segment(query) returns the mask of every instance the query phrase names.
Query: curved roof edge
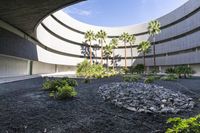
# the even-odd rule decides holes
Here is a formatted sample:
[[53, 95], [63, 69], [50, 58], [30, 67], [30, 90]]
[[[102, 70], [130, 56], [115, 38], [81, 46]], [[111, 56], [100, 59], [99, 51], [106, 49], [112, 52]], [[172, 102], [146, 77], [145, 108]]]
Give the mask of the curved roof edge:
[[[108, 36], [118, 36], [122, 34], [123, 32], [127, 32], [131, 34], [138, 34], [147, 32], [148, 22], [144, 23], [137, 24], [125, 26], [113, 27], [109, 27], [97, 26], [85, 23], [75, 19], [68, 14], [61, 10], [59, 11], [54, 13], [53, 16], [63, 23], [73, 28], [79, 30], [77, 31], [85, 32], [91, 29], [95, 32], [99, 31], [100, 30], [105, 30], [108, 34]], [[180, 19], [185, 16], [185, 14], [189, 13], [193, 10], [197, 8], [200, 3], [200, 1], [193, 0], [189, 0], [189, 1], [185, 3], [181, 6], [177, 8], [169, 13], [154, 20], [159, 20], [157, 21], [161, 22], [162, 27], [163, 27], [170, 24], [171, 23], [176, 21], [179, 19]], [[175, 17], [174, 14], [177, 14]], [[191, 7], [192, 5], [192, 9]], [[194, 4], [195, 3], [197, 4]]]

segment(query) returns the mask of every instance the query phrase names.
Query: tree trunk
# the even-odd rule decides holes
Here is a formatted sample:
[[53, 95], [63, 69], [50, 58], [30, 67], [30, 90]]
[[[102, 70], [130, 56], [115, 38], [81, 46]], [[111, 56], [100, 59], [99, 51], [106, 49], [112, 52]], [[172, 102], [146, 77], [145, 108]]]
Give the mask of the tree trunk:
[[115, 56], [114, 52], [114, 48], [113, 50], [113, 71], [115, 68], [115, 61], [114, 56]]
[[103, 44], [101, 40], [100, 44], [101, 42], [101, 63], [103, 66]]
[[153, 54], [154, 66], [154, 70], [156, 70], [156, 60], [155, 53], [156, 55], [155, 46], [155, 36], [153, 36]]
[[107, 70], [109, 66], [108, 67], [108, 63], [109, 57], [107, 57]]
[[90, 43], [90, 63], [92, 66], [92, 53], [91, 42]]
[[132, 44], [131, 47], [131, 67], [133, 64], [133, 53]]
[[126, 48], [126, 41], [125, 43], [125, 68], [127, 68], [127, 61]]
[[144, 66], [144, 73], [146, 71], [146, 67], [145, 56], [146, 56], [145, 52], [143, 52], [143, 56]]
[[96, 65], [98, 61], [97, 60], [97, 46], [96, 44], [95, 54], [96, 60]]

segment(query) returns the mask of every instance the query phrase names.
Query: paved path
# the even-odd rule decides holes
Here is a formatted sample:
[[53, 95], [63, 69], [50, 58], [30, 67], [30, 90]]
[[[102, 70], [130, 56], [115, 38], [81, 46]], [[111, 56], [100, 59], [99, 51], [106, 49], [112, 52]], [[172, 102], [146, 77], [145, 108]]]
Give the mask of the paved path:
[[21, 81], [23, 80], [36, 78], [41, 77], [66, 77], [66, 76], [71, 78], [75, 78], [76, 77], [74, 73], [70, 72], [61, 72], [59, 73], [46, 74], [42, 74], [28, 75], [21, 76], [7, 77], [0, 77], [0, 84], [13, 82], [17, 81]]

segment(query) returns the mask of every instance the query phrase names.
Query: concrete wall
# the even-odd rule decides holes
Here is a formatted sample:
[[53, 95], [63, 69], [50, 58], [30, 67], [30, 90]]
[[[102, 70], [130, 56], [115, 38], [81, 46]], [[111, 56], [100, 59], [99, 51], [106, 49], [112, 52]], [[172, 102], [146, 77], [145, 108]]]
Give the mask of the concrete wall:
[[[69, 66], [59, 65], [49, 64], [41, 62], [36, 61], [32, 61], [20, 58], [12, 57], [10, 56], [0, 55], [0, 78], [7, 77], [19, 76], [23, 76], [33, 74], [45, 74], [49, 73], [64, 72], [68, 72], [72, 73], [76, 68], [73, 66]], [[33, 63], [30, 63], [31, 62]]]
[[[128, 46], [127, 51], [127, 62], [128, 66], [132, 66], [131, 56], [133, 55], [134, 61], [134, 65], [142, 62], [142, 54], [137, 52], [137, 45], [142, 41], [148, 40], [152, 41], [152, 38], [148, 34], [148, 23], [119, 27], [101, 27], [87, 24], [77, 21], [61, 10], [49, 16], [43, 20], [42, 24], [39, 25], [37, 29], [37, 37], [40, 42], [46, 46], [57, 51], [68, 54], [72, 57], [84, 58], [83, 50], [83, 46], [87, 48], [89, 47], [84, 44], [84, 34], [89, 30], [93, 30], [95, 33], [102, 29], [105, 30], [108, 35], [107, 44], [114, 37], [120, 36], [123, 32], [127, 32], [130, 34], [135, 34], [136, 38], [135, 47], [132, 48], [132, 55], [131, 54], [131, 48], [132, 47]], [[200, 46], [199, 32], [200, 28], [200, 1], [190, 0], [181, 7], [166, 15], [157, 19], [160, 21], [162, 26], [161, 28], [162, 30], [160, 34], [156, 36], [156, 48], [157, 64], [161, 66], [183, 64], [193, 64], [197, 63], [195, 59], [200, 56], [196, 54], [191, 54], [194, 52], [194, 49], [198, 49]], [[115, 55], [118, 55], [120, 58], [118, 64], [120, 66], [124, 66], [125, 51], [123, 42], [119, 41], [119, 48], [115, 49]], [[147, 66], [153, 66], [152, 56], [152, 52], [147, 55]], [[101, 55], [98, 49], [96, 53], [94, 50], [94, 61], [96, 57], [99, 59]], [[97, 41], [93, 41], [93, 45], [99, 44]], [[179, 57], [183, 55], [187, 59]], [[194, 57], [192, 58], [188, 59], [191, 55]], [[111, 65], [113, 63], [108, 63]], [[68, 65], [72, 65], [71, 63]]]
[[[28, 36], [22, 32], [8, 24], [0, 20], [0, 54], [8, 56], [0, 58], [0, 67], [1, 75], [6, 76], [22, 75], [29, 74], [28, 68], [30, 60], [33, 61], [33, 67], [32, 72], [33, 74], [44, 73], [49, 73], [67, 71], [75, 71], [76, 65], [81, 62], [86, 58], [88, 58], [88, 45], [84, 43], [84, 33], [89, 30], [96, 32], [102, 29], [108, 33], [108, 39], [105, 41], [109, 42], [114, 37], [119, 37], [123, 32], [127, 32], [130, 34], [135, 34], [136, 38], [136, 43], [132, 50], [133, 52], [133, 61], [131, 55], [131, 49], [128, 45], [127, 52], [127, 62], [128, 66], [135, 65], [139, 63], [143, 63], [142, 54], [137, 52], [136, 46], [142, 41], [147, 40], [152, 40], [147, 31], [148, 23], [119, 27], [101, 27], [85, 24], [74, 19], [62, 11], [58, 11], [44, 19], [40, 25], [36, 28], [36, 33], [38, 41]], [[169, 66], [188, 64], [192, 65], [198, 71], [198, 67], [200, 63], [200, 39], [199, 35], [200, 29], [200, 1], [196, 0], [189, 0], [186, 4], [170, 13], [158, 19], [161, 23], [162, 33], [156, 36], [156, 48], [157, 64], [162, 68], [162, 71]], [[125, 66], [124, 61], [125, 56], [123, 42], [120, 41], [119, 47], [115, 51], [115, 55], [119, 56], [117, 64], [121, 67]], [[147, 66], [151, 67], [153, 64], [152, 53], [149, 53], [146, 58]], [[97, 53], [93, 52], [94, 61], [99, 61], [100, 57], [100, 49]], [[19, 70], [10, 70], [16, 67], [20, 67]], [[94, 46], [98, 43], [94, 41], [92, 47], [95, 48]], [[17, 57], [16, 59], [10, 58], [9, 56]], [[112, 64], [111, 60], [109, 60], [110, 67]], [[9, 68], [6, 68], [6, 64], [8, 64]], [[104, 60], [105, 64], [106, 60]]]
[[8, 57], [0, 55], [0, 77], [16, 76], [28, 75], [26, 74], [28, 74], [27, 65], [28, 65], [28, 61], [26, 60], [19, 59], [10, 57]]
[[55, 67], [55, 65], [51, 64], [41, 63], [43, 62], [38, 62], [34, 61], [33, 63], [33, 67], [32, 72], [34, 74], [40, 74], [51, 73], [55, 73], [56, 72]]

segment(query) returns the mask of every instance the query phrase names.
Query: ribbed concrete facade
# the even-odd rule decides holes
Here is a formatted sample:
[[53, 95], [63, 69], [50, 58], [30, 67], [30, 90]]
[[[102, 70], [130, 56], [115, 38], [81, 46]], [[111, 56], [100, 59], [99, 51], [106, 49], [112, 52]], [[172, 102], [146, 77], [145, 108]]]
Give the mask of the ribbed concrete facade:
[[[148, 23], [141, 24], [122, 27], [111, 28], [109, 27], [100, 27], [86, 24], [78, 21], [72, 18], [61, 10], [52, 14], [43, 20], [38, 26], [35, 34], [39, 42], [32, 40], [28, 37], [25, 37], [31, 42], [30, 47], [35, 45], [35, 53], [37, 54], [37, 58], [31, 59], [24, 57], [24, 59], [46, 63], [50, 66], [45, 68], [50, 70], [44, 71], [44, 73], [49, 73], [53, 71], [62, 66], [63, 70], [67, 69], [67, 67], [74, 67], [86, 58], [88, 58], [88, 45], [84, 43], [84, 33], [89, 30], [96, 32], [102, 29], [106, 31], [108, 35], [108, 39], [106, 41], [109, 43], [110, 40], [115, 37], [119, 37], [123, 32], [127, 32], [136, 36], [136, 42], [133, 47], [133, 59], [131, 56], [131, 48], [132, 47], [128, 46], [127, 51], [127, 62], [128, 66], [135, 65], [143, 62], [141, 54], [137, 52], [136, 46], [142, 41], [148, 40], [152, 41], [152, 38], [148, 35], [147, 26], [148, 28]], [[171, 66], [182, 65], [190, 65], [198, 72], [200, 68], [200, 39], [199, 35], [200, 31], [200, 1], [196, 0], [190, 0], [181, 7], [166, 15], [158, 19], [162, 26], [161, 28], [162, 32], [156, 36], [156, 62], [162, 72], [164, 69]], [[118, 60], [117, 64], [120, 68], [124, 66], [124, 56], [125, 56], [123, 43], [121, 41], [119, 47], [115, 51], [115, 55], [118, 55]], [[96, 46], [97, 42], [93, 42], [93, 61], [100, 61], [100, 50], [96, 50]], [[148, 67], [153, 67], [153, 62], [152, 53], [148, 53], [146, 61]], [[1, 27], [12, 32], [14, 31], [8, 26], [6, 26], [1, 23]], [[6, 55], [10, 55], [10, 53], [5, 52], [0, 54]], [[42, 70], [33, 70], [40, 74]], [[18, 57], [18, 53], [17, 55], [12, 54], [10, 56]], [[18, 36], [21, 33], [16, 31]], [[22, 34], [21, 37], [25, 38]], [[38, 69], [43, 69], [42, 67]]]

